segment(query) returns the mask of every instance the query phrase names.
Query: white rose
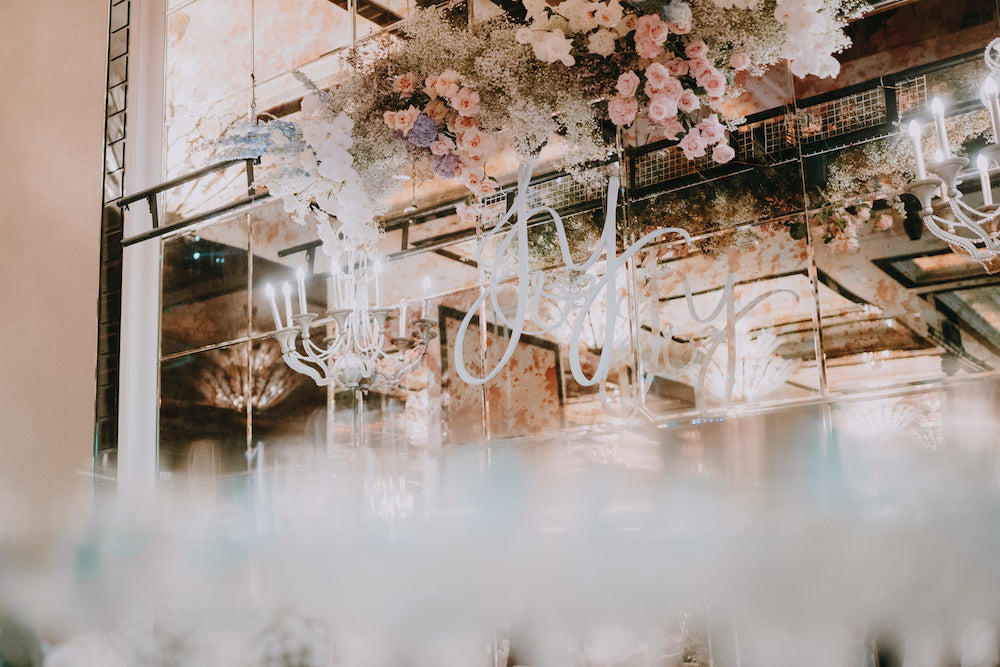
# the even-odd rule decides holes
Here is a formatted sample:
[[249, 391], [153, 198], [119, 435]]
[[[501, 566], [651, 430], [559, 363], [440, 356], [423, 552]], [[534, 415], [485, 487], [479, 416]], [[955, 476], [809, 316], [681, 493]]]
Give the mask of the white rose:
[[588, 40], [588, 51], [600, 56], [607, 57], [613, 54], [615, 50], [615, 38], [613, 33], [607, 28], [602, 28], [591, 35]]

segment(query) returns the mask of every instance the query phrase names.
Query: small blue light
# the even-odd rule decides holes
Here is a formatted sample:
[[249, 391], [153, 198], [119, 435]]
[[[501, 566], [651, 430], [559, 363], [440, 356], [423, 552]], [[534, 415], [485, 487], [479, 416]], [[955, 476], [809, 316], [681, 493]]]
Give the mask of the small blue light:
[[201, 253], [200, 252], [196, 252], [194, 253], [193, 254], [193, 259], [198, 260], [196, 259], [200, 259], [201, 255]]

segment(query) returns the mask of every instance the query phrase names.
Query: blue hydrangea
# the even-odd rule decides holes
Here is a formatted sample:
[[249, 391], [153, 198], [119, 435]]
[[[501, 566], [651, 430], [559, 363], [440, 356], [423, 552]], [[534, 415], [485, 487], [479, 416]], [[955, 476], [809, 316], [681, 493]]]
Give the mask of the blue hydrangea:
[[[296, 127], [292, 122], [276, 120], [268, 123], [255, 124], [249, 123], [237, 127], [216, 141], [217, 155], [223, 159], [233, 159], [254, 158], [262, 155], [293, 152], [301, 151], [304, 145]], [[289, 140], [290, 145], [282, 145], [279, 149], [275, 146], [273, 138], [275, 132], [279, 133]]]
[[432, 168], [435, 174], [443, 178], [454, 178], [460, 163], [453, 153], [442, 156], [433, 156], [431, 163]]

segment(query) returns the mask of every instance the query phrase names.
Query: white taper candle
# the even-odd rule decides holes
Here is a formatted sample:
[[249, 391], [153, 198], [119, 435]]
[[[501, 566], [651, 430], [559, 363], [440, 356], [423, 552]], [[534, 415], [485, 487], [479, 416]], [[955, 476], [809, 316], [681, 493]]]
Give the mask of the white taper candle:
[[296, 279], [298, 292], [299, 312], [302, 313], [307, 313], [305, 282], [304, 283], [305, 275], [304, 268], [300, 267], [296, 271]]
[[988, 77], [984, 82], [982, 89], [982, 96], [985, 97], [987, 107], [990, 113], [994, 144], [1000, 143], [1000, 96], [998, 96], [998, 87], [992, 77]]
[[988, 160], [984, 155], [980, 155], [977, 159], [977, 165], [979, 170], [983, 200], [984, 205], [993, 205], [991, 180], [990, 182]]
[[286, 326], [291, 327], [293, 323], [291, 301], [291, 287], [289, 283], [285, 282], [282, 286], [282, 291], [284, 296], [284, 300], [287, 323]]
[[376, 308], [381, 308], [383, 304], [382, 279], [383, 265], [381, 261], [376, 261], [374, 267], [375, 293], [375, 304]]
[[281, 319], [275, 296], [275, 292], [273, 286], [270, 284], [265, 284], [265, 291], [268, 298], [271, 311], [274, 321], [276, 329], [281, 329], [282, 327]]
[[922, 150], [922, 141], [921, 143], [922, 128], [917, 120], [911, 120], [907, 129], [912, 140], [916, 161], [916, 173], [917, 179], [926, 179], [926, 169], [925, 162]]
[[429, 276], [425, 276], [422, 282], [424, 297], [422, 302], [421, 319], [427, 319], [428, 310], [431, 287], [431, 280]]
[[932, 101], [931, 107], [935, 122], [942, 153], [944, 160], [952, 156], [948, 142], [947, 131], [945, 126], [944, 113], [944, 106], [940, 98], [935, 97]]

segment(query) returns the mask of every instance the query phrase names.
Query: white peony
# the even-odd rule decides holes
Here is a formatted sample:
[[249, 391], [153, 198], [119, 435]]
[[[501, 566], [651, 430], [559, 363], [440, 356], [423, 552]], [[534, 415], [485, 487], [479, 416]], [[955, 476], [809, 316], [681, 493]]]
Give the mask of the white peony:
[[548, 3], [544, 0], [523, 0], [523, 4], [525, 8], [528, 18], [533, 20], [544, 19], [548, 16]]
[[557, 29], [550, 32], [545, 33], [544, 37], [533, 43], [533, 49], [536, 57], [545, 62], [552, 63], [558, 61], [567, 66], [571, 66], [575, 64], [575, 60], [571, 54], [572, 40], [566, 37], [562, 31]]

